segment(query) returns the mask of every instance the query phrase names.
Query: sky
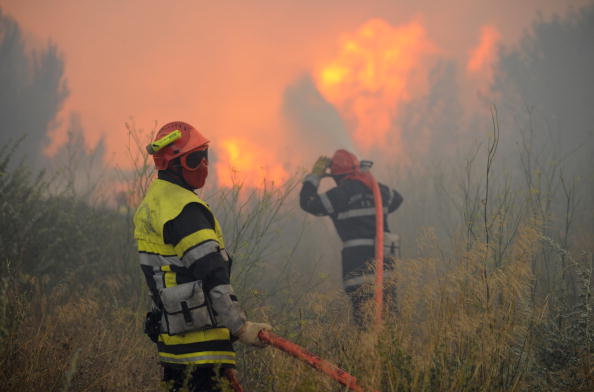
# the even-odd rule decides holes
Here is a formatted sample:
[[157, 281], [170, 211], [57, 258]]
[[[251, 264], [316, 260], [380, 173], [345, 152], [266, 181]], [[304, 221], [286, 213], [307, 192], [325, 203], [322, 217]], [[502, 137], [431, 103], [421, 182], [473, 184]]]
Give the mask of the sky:
[[124, 123], [133, 119], [137, 127], [149, 130], [178, 119], [193, 124], [210, 139], [217, 158], [217, 176], [222, 184], [229, 184], [233, 169], [255, 184], [264, 176], [282, 182], [298, 167], [309, 167], [316, 155], [330, 155], [335, 148], [347, 147], [362, 155], [388, 156], [387, 145], [405, 165], [412, 157], [399, 149], [404, 133], [393, 125], [406, 103], [427, 93], [432, 69], [440, 60], [446, 59], [465, 71], [466, 106], [473, 105], [473, 97], [490, 84], [497, 45], [514, 45], [539, 14], [547, 17], [587, 3], [583, 0], [480, 0], [355, 1], [343, 0], [314, 1], [310, 0], [227, 1], [87, 0], [0, 0], [0, 8], [19, 23], [31, 50], [54, 42], [63, 55], [70, 94], [59, 115], [64, 125], [53, 130], [46, 154], [53, 155], [65, 139], [67, 120], [73, 112], [78, 114], [90, 148], [104, 138], [107, 164], [126, 167], [128, 135]]

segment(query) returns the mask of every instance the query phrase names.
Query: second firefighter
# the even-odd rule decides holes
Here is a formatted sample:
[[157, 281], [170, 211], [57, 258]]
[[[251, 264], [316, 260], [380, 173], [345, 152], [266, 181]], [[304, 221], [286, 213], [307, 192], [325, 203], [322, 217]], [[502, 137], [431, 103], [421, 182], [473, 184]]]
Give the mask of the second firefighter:
[[[368, 292], [360, 290], [364, 282], [374, 280], [368, 277], [373, 274], [372, 263], [374, 259], [376, 230], [375, 203], [369, 175], [364, 173], [356, 156], [343, 149], [336, 151], [332, 158], [320, 157], [315, 163], [311, 173], [305, 177], [300, 194], [300, 204], [302, 209], [314, 215], [330, 217], [342, 242], [342, 270], [343, 288], [352, 301], [354, 320], [361, 329], [367, 326], [362, 307], [365, 301], [371, 297]], [[387, 214], [395, 211], [401, 204], [403, 199], [399, 192], [383, 184], [379, 184], [383, 207], [384, 219], [384, 268], [388, 270], [393, 269], [394, 261], [399, 254], [399, 241], [397, 235], [391, 233], [387, 221]], [[326, 176], [331, 176], [337, 185], [324, 193], [317, 193], [321, 179]]]

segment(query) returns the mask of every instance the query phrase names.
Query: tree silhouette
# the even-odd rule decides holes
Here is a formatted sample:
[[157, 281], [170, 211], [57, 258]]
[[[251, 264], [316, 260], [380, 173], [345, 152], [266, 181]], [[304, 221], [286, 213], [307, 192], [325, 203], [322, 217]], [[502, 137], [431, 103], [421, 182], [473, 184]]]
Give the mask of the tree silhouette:
[[541, 15], [534, 24], [531, 31], [526, 33], [520, 43], [515, 47], [501, 50], [500, 65], [495, 85], [498, 92], [502, 94], [502, 100], [507, 106], [512, 106], [522, 112], [530, 112], [545, 123], [540, 132], [546, 132], [567, 152], [582, 146], [594, 153], [594, 111], [591, 106], [594, 100], [594, 3], [583, 8], [571, 11], [564, 17], [555, 16], [550, 20], [544, 20]]
[[27, 53], [21, 31], [17, 22], [0, 10], [0, 87], [0, 145], [23, 138], [19, 146], [18, 154], [25, 154], [29, 165], [40, 164], [43, 149], [49, 142], [48, 131], [56, 126], [56, 116], [69, 93], [64, 77], [64, 63], [61, 55], [54, 44], [50, 43], [43, 50]]

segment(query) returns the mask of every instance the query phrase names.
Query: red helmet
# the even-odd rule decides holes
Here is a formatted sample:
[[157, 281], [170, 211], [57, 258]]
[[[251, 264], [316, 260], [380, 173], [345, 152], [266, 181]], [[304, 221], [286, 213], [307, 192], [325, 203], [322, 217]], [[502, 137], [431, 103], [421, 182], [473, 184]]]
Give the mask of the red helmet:
[[175, 130], [181, 131], [181, 137], [172, 143], [161, 149], [153, 154], [155, 165], [157, 170], [165, 170], [171, 161], [191, 151], [202, 148], [206, 148], [209, 141], [192, 126], [184, 122], [178, 121], [174, 122], [171, 122], [163, 126], [157, 133], [154, 140], [156, 141], [168, 135]]
[[330, 170], [331, 175], [340, 175], [349, 174], [353, 173], [358, 170], [360, 164], [359, 161], [355, 155], [348, 151], [343, 149], [338, 149], [334, 154], [331, 161]]

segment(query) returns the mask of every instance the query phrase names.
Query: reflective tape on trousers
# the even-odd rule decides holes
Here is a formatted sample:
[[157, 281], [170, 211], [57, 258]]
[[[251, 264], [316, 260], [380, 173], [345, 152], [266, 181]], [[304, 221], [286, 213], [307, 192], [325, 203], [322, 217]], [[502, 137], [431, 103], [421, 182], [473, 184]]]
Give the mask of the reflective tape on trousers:
[[235, 363], [235, 354], [233, 353], [228, 354], [208, 355], [182, 356], [170, 356], [166, 353], [160, 353], [160, 360], [164, 362], [186, 364], [190, 363], [194, 364], [209, 363]]
[[362, 238], [360, 239], [354, 239], [348, 240], [343, 242], [343, 248], [353, 247], [358, 246], [372, 246], [376, 243], [374, 239], [366, 239]]
[[[360, 238], [358, 239], [354, 239], [343, 241], [343, 248], [353, 247], [358, 246], [375, 246], [375, 240], [367, 238]], [[384, 243], [384, 248], [390, 249], [393, 247], [397, 249], [399, 248], [399, 238], [397, 235], [390, 233], [384, 233], [385, 242]]]
[[345, 289], [357, 286], [361, 286], [363, 284], [367, 282], [373, 282], [374, 280], [374, 275], [360, 275], [362, 276], [357, 276], [347, 279], [343, 281], [343, 286]]
[[173, 265], [183, 267], [184, 265], [181, 260], [174, 255], [172, 256], [164, 256], [156, 254], [150, 253], [140, 252], [139, 255], [141, 265], [146, 265], [152, 267], [155, 271], [159, 271], [161, 268], [161, 266], [169, 265]]
[[[362, 275], [356, 276], [343, 280], [343, 286], [345, 289], [353, 287], [357, 287], [363, 285], [364, 283], [373, 284], [375, 283], [375, 274], [366, 274]], [[394, 271], [390, 271], [384, 270], [384, 279], [395, 279]]]

